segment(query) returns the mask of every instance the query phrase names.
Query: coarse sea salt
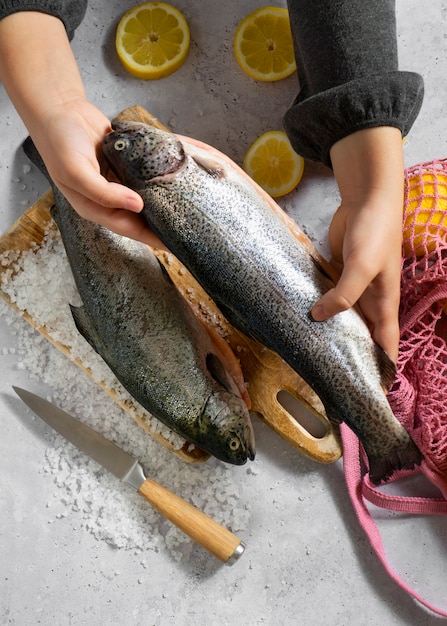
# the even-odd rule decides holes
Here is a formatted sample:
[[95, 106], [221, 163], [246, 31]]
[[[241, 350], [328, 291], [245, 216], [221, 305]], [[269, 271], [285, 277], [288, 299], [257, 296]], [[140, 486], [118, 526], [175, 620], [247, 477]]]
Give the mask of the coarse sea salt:
[[[250, 516], [247, 506], [240, 501], [238, 478], [239, 468], [224, 464], [213, 458], [202, 464], [188, 464], [176, 457], [148, 434], [95, 383], [100, 382], [112, 389], [120, 398], [125, 398], [127, 394], [105, 364], [76, 330], [67, 303], [80, 304], [79, 299], [58, 230], [50, 228], [40, 246], [33, 246], [22, 254], [12, 252], [4, 254], [0, 262], [8, 271], [3, 272], [1, 288], [21, 311], [27, 311], [38, 325], [43, 326], [56, 341], [70, 347], [71, 355], [92, 370], [92, 379], [0, 299], [0, 316], [15, 337], [18, 368], [26, 370], [32, 379], [46, 384], [53, 390], [51, 400], [103, 434], [140, 460], [147, 475], [201, 509], [209, 516], [235, 532], [246, 529]], [[73, 527], [86, 529], [97, 539], [117, 548], [139, 552], [147, 550], [167, 550], [175, 561], [187, 558], [193, 547], [193, 541], [158, 514], [146, 501], [54, 432], [43, 460], [43, 472], [53, 477], [55, 488], [51, 500], [47, 502], [49, 524], [68, 517]], [[149, 415], [151, 429], [159, 431], [179, 449], [185, 441]]]
[[[68, 348], [72, 359], [80, 361], [84, 367], [89, 369], [94, 380], [112, 391], [119, 401], [127, 401], [134, 418], [139, 418], [146, 422], [152, 431], [160, 434], [171, 443], [174, 449], [180, 449], [186, 441], [139, 407], [131, 398], [105, 363], [78, 332], [75, 326], [68, 304], [79, 306], [81, 302], [72, 276], [59, 233], [56, 229], [49, 227], [40, 246], [33, 246], [19, 256], [3, 275], [1, 287], [20, 311], [26, 311], [38, 326], [44, 327], [49, 336], [55, 341]], [[5, 253], [0, 260], [3, 265], [9, 253]]]

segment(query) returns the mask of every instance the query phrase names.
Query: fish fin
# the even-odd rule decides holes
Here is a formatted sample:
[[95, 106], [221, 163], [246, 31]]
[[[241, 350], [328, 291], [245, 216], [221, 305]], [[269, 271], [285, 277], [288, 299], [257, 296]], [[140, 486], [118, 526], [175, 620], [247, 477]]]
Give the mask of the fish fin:
[[50, 212], [50, 214], [54, 221], [58, 224], [58, 208], [56, 204], [52, 204], [49, 210]]
[[334, 281], [333, 279], [319, 261], [311, 255], [309, 255], [312, 262], [319, 272], [329, 281], [328, 288], [330, 288], [334, 286]]
[[221, 165], [217, 161], [209, 160], [202, 159], [196, 156], [192, 157], [192, 158], [198, 166], [202, 169], [212, 177], [216, 179], [224, 178], [225, 172]]
[[421, 463], [423, 459], [423, 455], [412, 439], [408, 438], [404, 445], [400, 447], [384, 458], [374, 458], [368, 457], [369, 467], [369, 475], [370, 479], [373, 484], [379, 484], [388, 480], [396, 470], [410, 470]]
[[93, 328], [85, 312], [84, 306], [76, 307], [70, 304], [70, 308], [76, 327], [79, 332], [86, 340], [97, 353], [100, 354], [94, 336]]
[[391, 386], [394, 381], [396, 374], [396, 365], [391, 359], [385, 351], [377, 344], [375, 344], [375, 351], [377, 362], [378, 362], [382, 386], [387, 392]]
[[173, 280], [165, 266], [156, 255], [154, 255], [157, 260], [160, 267], [162, 273], [168, 282], [176, 287], [176, 286]]
[[208, 370], [213, 378], [224, 387], [227, 391], [239, 396], [240, 394], [236, 384], [227, 371], [224, 365], [219, 357], [214, 353], [209, 353], [206, 357], [206, 363]]
[[221, 312], [230, 324], [236, 328], [248, 337], [255, 340], [257, 339], [254, 335], [249, 326], [242, 317], [238, 315], [221, 301], [215, 298], [215, 302]]
[[211, 324], [202, 319], [199, 319], [208, 334], [218, 357], [221, 361], [228, 375], [235, 384], [235, 394], [241, 397], [249, 410], [251, 407], [251, 400], [246, 387], [242, 370], [238, 359], [227, 341], [218, 333], [216, 328]]

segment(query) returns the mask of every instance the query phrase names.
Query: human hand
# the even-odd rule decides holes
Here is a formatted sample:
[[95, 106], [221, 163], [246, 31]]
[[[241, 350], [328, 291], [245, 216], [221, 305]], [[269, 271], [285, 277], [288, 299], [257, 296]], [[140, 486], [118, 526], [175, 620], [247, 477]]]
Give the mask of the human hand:
[[116, 182], [108, 180], [101, 172], [101, 145], [104, 135], [111, 130], [110, 122], [98, 109], [85, 99], [76, 99], [48, 109], [45, 119], [40, 117], [40, 127], [33, 132], [33, 139], [55, 184], [81, 216], [106, 227], [119, 234], [159, 247], [161, 243], [139, 213], [143, 207], [143, 200], [136, 192]]
[[109, 181], [101, 173], [99, 158], [101, 154], [100, 147], [104, 136], [111, 128], [108, 120], [86, 97], [80, 73], [61, 20], [51, 15], [37, 11], [19, 11], [0, 20], [0, 78], [42, 157], [53, 181], [81, 216], [105, 226], [118, 233], [160, 247], [161, 243], [139, 214], [143, 206], [142, 198], [135, 192], [116, 182]]
[[390, 127], [380, 127], [360, 131], [348, 136], [335, 144], [330, 152], [334, 171], [341, 195], [341, 204], [332, 220], [329, 231], [329, 243], [332, 257], [331, 262], [342, 274], [336, 286], [325, 294], [313, 307], [312, 315], [315, 320], [322, 321], [353, 306], [357, 303], [370, 329], [373, 338], [387, 353], [394, 362], [398, 357], [399, 335], [398, 313], [400, 296], [401, 254], [403, 198], [403, 165], [402, 142], [400, 131]]

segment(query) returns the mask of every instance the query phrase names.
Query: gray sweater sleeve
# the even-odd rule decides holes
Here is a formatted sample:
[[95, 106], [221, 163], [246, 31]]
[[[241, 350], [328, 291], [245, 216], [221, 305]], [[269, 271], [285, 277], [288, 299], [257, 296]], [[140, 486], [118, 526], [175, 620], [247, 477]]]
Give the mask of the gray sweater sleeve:
[[0, 19], [1, 19], [13, 13], [21, 11], [38, 11], [50, 14], [55, 16], [62, 20], [66, 29], [69, 39], [73, 37], [75, 29], [79, 26], [84, 16], [87, 5], [87, 0], [0, 0]]
[[284, 117], [285, 128], [296, 151], [304, 157], [331, 165], [329, 151], [334, 143], [355, 131], [378, 126], [390, 126], [399, 128], [404, 136], [408, 133], [419, 112], [423, 97], [423, 80], [419, 74], [398, 71], [397, 42], [394, 0], [289, 0], [288, 4], [295, 49], [300, 90], [295, 101]]

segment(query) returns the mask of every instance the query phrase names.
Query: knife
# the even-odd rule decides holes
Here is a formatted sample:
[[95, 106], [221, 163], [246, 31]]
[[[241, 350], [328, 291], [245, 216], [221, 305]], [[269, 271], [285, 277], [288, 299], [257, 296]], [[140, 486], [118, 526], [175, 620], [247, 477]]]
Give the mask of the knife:
[[146, 477], [138, 460], [85, 424], [50, 402], [26, 390], [13, 386], [14, 391], [31, 410], [61, 435], [125, 483], [132, 487], [152, 505], [155, 509], [217, 558], [229, 565], [234, 564], [244, 552], [245, 546], [239, 538], [224, 527], [191, 504], [154, 481]]

